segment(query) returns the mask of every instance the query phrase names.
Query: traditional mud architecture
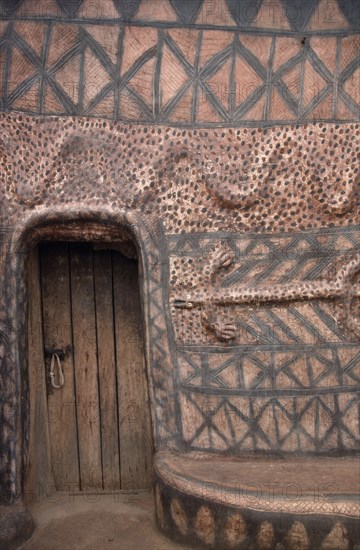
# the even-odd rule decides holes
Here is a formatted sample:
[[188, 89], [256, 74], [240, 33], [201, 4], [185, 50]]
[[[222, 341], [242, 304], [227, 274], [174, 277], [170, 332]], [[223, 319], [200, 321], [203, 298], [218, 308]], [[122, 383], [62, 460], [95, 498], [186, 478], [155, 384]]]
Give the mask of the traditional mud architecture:
[[33, 532], [26, 506], [30, 498], [50, 498], [54, 491], [114, 490], [153, 486], [158, 527], [175, 540], [211, 548], [359, 550], [360, 350], [360, 231], [359, 128], [360, 98], [359, 3], [346, 0], [240, 0], [2, 0], [0, 25], [1, 287], [0, 332], [0, 465], [1, 495], [0, 544], [9, 549]]

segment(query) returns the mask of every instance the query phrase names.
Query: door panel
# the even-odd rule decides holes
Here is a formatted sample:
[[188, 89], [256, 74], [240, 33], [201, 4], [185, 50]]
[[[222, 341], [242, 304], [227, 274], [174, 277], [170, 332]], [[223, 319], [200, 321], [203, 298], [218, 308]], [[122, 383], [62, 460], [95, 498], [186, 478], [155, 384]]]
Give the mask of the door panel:
[[[48, 409], [51, 455], [52, 465], [55, 485], [60, 490], [67, 490], [71, 486], [79, 488], [79, 472], [74, 381], [74, 366], [72, 354], [67, 354], [62, 362], [65, 375], [65, 386], [59, 391], [54, 390], [48, 394]], [[68, 244], [42, 245], [40, 256], [44, 345], [45, 349], [64, 349], [72, 345], [69, 262]], [[49, 366], [49, 359], [46, 364]], [[49, 376], [47, 380], [49, 385]]]
[[94, 279], [92, 251], [90, 247], [71, 245], [70, 250], [71, 294], [73, 343], [75, 372], [76, 407], [77, 413], [79, 457], [80, 467], [80, 482], [82, 490], [92, 488], [97, 489], [102, 487], [101, 443], [100, 438], [99, 396], [98, 377], [97, 350], [97, 341], [94, 292]]
[[[150, 415], [141, 324], [141, 314], [137, 262], [127, 259], [115, 251], [93, 250], [91, 245], [82, 244], [52, 243], [40, 246], [42, 301], [45, 351], [61, 349], [68, 350], [62, 362], [65, 380], [64, 386], [58, 389], [52, 388], [48, 381], [48, 402], [52, 463], [56, 488], [67, 491], [70, 482], [74, 489], [84, 490], [149, 488], [151, 483], [152, 448]], [[47, 367], [49, 371], [50, 360], [48, 356]]]
[[[150, 427], [148, 396], [146, 378], [143, 374], [145, 370], [144, 355], [142, 351], [142, 341], [140, 301], [139, 293], [133, 283], [137, 276], [137, 265], [135, 261], [129, 260], [118, 254], [113, 259], [115, 321], [117, 374], [118, 382], [119, 409], [120, 451], [120, 465], [122, 484], [129, 489], [133, 488], [135, 478], [143, 486], [147, 486], [150, 482], [151, 472], [150, 468], [152, 451], [148, 435]], [[121, 290], [127, 288], [127, 293]]]
[[101, 432], [103, 483], [104, 489], [110, 489], [120, 486], [120, 473], [118, 411], [117, 377], [115, 359], [114, 319], [113, 300], [112, 261], [111, 251], [99, 251], [94, 254], [95, 300], [97, 315], [96, 319], [97, 323], [98, 368], [99, 374]]

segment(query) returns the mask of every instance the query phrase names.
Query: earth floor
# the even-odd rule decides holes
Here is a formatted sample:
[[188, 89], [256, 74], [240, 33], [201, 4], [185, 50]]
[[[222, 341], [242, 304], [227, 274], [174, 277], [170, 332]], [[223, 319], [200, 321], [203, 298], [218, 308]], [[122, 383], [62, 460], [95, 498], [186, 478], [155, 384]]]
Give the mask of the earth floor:
[[45, 501], [28, 505], [36, 526], [34, 533], [31, 539], [21, 546], [21, 550], [134, 550], [190, 550], [186, 547], [172, 542], [158, 531], [155, 524], [154, 513], [153, 495], [148, 493], [126, 494], [121, 493], [110, 495], [71, 495], [58, 494]]

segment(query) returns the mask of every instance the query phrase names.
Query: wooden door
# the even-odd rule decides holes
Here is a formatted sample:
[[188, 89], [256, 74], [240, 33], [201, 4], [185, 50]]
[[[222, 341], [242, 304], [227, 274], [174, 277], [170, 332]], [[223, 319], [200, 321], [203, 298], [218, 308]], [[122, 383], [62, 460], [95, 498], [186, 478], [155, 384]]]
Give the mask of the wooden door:
[[[127, 490], [148, 488], [151, 482], [152, 450], [150, 413], [143, 345], [137, 263], [112, 250], [94, 250], [90, 244], [47, 243], [40, 246], [40, 263], [44, 343], [46, 362], [47, 392], [51, 456], [55, 485], [58, 490], [76, 489], [81, 490]], [[52, 357], [55, 352], [60, 359], [65, 382], [61, 388], [53, 387], [50, 375]], [[60, 385], [59, 368], [56, 355], [53, 357], [54, 385]]]

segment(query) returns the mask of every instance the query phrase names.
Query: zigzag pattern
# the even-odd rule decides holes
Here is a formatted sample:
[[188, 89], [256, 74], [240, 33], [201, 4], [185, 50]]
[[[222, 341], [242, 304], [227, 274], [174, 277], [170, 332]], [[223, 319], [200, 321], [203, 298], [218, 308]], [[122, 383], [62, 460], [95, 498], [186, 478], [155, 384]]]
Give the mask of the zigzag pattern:
[[212, 353], [198, 352], [184, 348], [179, 354], [178, 360], [181, 385], [189, 390], [194, 389], [214, 394], [221, 391], [225, 394], [232, 392], [241, 395], [263, 395], [300, 394], [299, 389], [305, 394], [321, 392], [323, 390], [330, 394], [350, 391], [352, 387], [359, 388], [360, 384], [360, 356], [359, 343], [346, 346], [330, 346], [324, 345], [312, 349], [288, 347], [283, 346], [277, 351], [267, 349], [246, 350], [238, 349]]
[[[270, 121], [278, 124], [322, 120], [333, 121], [358, 120], [360, 113], [360, 59], [357, 36], [344, 36], [343, 27], [338, 38], [333, 34], [308, 37], [304, 44], [288, 30], [289, 35], [274, 36], [267, 30], [255, 33], [200, 29], [182, 29], [151, 26], [144, 32], [141, 26], [110, 22], [106, 24], [82, 24], [26, 20], [16, 18], [10, 22], [0, 21], [0, 55], [2, 71], [1, 109], [32, 113], [104, 117], [117, 120], [185, 125], [259, 125]], [[76, 13], [76, 3], [68, 4], [60, 2], [62, 15]], [[189, 3], [185, 9], [174, 2], [173, 15], [184, 9], [183, 18], [191, 18]], [[130, 13], [120, 2], [114, 8]]]
[[[201, 307], [173, 311], [174, 327], [178, 344], [178, 372], [181, 407], [185, 429], [184, 438], [190, 449], [234, 452], [267, 450], [278, 451], [310, 451], [314, 452], [358, 450], [360, 443], [360, 354], [358, 338], [343, 333], [337, 322], [333, 302], [324, 300], [288, 303], [218, 308], [217, 322], [232, 323], [237, 330], [234, 341], [224, 346], [211, 334], [204, 330]], [[235, 257], [235, 267], [216, 281], [219, 287], [236, 287], [236, 283], [283, 283], [318, 280], [336, 266], [342, 265], [360, 249], [360, 226], [330, 228], [313, 232], [260, 235], [241, 235], [228, 233], [179, 235], [168, 236], [170, 259], [180, 258], [191, 272], [194, 284], [203, 273], [215, 250], [230, 251]], [[172, 293], [176, 297], [178, 290], [174, 281]], [[196, 420], [190, 424], [185, 420], [190, 417]]]
[[184, 436], [188, 448], [195, 450], [207, 450], [226, 451], [234, 453], [249, 451], [311, 451], [316, 452], [358, 450], [360, 444], [359, 393], [344, 396], [334, 395], [303, 397], [262, 398], [230, 397], [197, 394], [182, 390], [181, 399], [183, 415], [188, 415], [190, 411], [194, 420], [191, 424], [185, 423], [186, 428]]
[[185, 25], [204, 25], [249, 27], [284, 30], [303, 31], [309, 29], [329, 29], [356, 28], [360, 19], [360, 9], [356, 0], [351, 0], [327, 3], [316, 0], [301, 1], [287, 0], [260, 0], [255, 3], [240, 2], [236, 0], [220, 0], [215, 4], [210, 0], [157, 0], [159, 9], [152, 9], [152, 0], [103, 0], [99, 5], [89, 0], [49, 0], [42, 5], [31, 0], [0, 0], [0, 15], [16, 17], [36, 17], [51, 16], [64, 19], [96, 19], [104, 21], [114, 19], [129, 22], [176, 22]]

